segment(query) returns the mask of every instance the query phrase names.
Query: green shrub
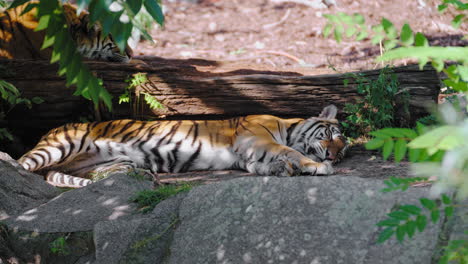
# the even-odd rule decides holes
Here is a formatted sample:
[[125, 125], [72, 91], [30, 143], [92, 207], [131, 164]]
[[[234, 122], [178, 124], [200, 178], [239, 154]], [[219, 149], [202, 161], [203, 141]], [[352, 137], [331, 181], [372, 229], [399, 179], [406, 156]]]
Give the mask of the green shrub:
[[190, 184], [183, 184], [181, 185], [164, 185], [159, 187], [154, 190], [146, 190], [139, 192], [133, 197], [129, 200], [136, 203], [137, 203], [139, 208], [141, 212], [145, 213], [151, 211], [158, 204], [162, 201], [172, 196], [182, 192], [187, 192], [194, 186]]

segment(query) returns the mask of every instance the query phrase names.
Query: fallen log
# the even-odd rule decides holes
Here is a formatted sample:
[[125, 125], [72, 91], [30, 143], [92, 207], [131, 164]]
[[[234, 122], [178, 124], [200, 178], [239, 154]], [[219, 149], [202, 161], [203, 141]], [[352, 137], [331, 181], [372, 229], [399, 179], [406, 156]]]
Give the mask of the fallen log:
[[[146, 57], [148, 65], [144, 65], [92, 62], [87, 63], [99, 78], [103, 79], [106, 87], [114, 97], [114, 112], [105, 114], [105, 118], [138, 118], [195, 119], [217, 119], [250, 114], [269, 114], [287, 117], [306, 117], [316, 115], [328, 104], [336, 104], [341, 110], [338, 117], [343, 118], [342, 109], [346, 103], [354, 103], [360, 96], [356, 91], [356, 81], [345, 74], [306, 76], [291, 72], [269, 72], [250, 70], [243, 70], [220, 73], [204, 72], [191, 65], [180, 63], [165, 63], [161, 60], [154, 61]], [[93, 119], [93, 108], [90, 102], [80, 97], [72, 96], [75, 87], [66, 87], [64, 78], [57, 75], [57, 65], [51, 65], [46, 61], [10, 60], [0, 60], [0, 66], [6, 70], [0, 71], [0, 78], [10, 82], [20, 89], [25, 97], [30, 98], [36, 96], [43, 98], [46, 102], [34, 106], [32, 110], [19, 108], [10, 113], [8, 121], [10, 127], [20, 137], [31, 137], [35, 141], [37, 137], [51, 128], [70, 122]], [[436, 102], [440, 87], [438, 75], [430, 66], [420, 71], [416, 65], [393, 68], [400, 84], [400, 88], [409, 91], [409, 113], [399, 113], [398, 122], [402, 124], [412, 124], [418, 118], [427, 114], [426, 105]], [[118, 105], [118, 98], [128, 85], [127, 81], [134, 73], [145, 73], [149, 82], [141, 86], [143, 91], [153, 96], [164, 105], [164, 109], [151, 110], [147, 107], [136, 112], [127, 104]], [[378, 78], [379, 70], [360, 72], [371, 79]], [[344, 79], [348, 79], [348, 86], [343, 84]]]

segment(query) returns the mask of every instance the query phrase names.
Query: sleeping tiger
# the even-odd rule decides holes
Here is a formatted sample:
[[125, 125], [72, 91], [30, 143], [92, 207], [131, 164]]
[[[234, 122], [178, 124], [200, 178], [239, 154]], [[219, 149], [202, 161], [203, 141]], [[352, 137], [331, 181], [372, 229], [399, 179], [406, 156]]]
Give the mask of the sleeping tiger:
[[[22, 15], [20, 14], [27, 8], [28, 4], [37, 4], [39, 1], [32, 1], [2, 13], [0, 13], [0, 58], [15, 59], [50, 59], [52, 52], [52, 48], [41, 50], [42, 43], [45, 36], [45, 31], [34, 31], [38, 24], [38, 20], [36, 17], [37, 9], [36, 7]], [[97, 23], [89, 27], [89, 14], [83, 11], [78, 17], [76, 7], [69, 4], [64, 4], [63, 8], [70, 33], [77, 46], [78, 51], [85, 57], [91, 59], [126, 63], [130, 61], [132, 54], [132, 50], [127, 46], [123, 55], [116, 44], [113, 40], [111, 35], [103, 36], [101, 32], [101, 26]]]
[[36, 147], [17, 160], [28, 171], [44, 171], [48, 182], [55, 186], [70, 187], [80, 187], [90, 184], [89, 173], [94, 171], [118, 166], [124, 169], [145, 169], [155, 176], [157, 172], [182, 172], [198, 170], [214, 170], [239, 169], [260, 175], [292, 176], [299, 175], [328, 175], [333, 174], [332, 164], [340, 160], [344, 155], [347, 145], [346, 139], [342, 136], [336, 119], [337, 109], [333, 104], [324, 108], [319, 117], [286, 119], [268, 115], [253, 115], [223, 120], [201, 121], [151, 121], [119, 120], [103, 122], [69, 124], [52, 130], [41, 138]]

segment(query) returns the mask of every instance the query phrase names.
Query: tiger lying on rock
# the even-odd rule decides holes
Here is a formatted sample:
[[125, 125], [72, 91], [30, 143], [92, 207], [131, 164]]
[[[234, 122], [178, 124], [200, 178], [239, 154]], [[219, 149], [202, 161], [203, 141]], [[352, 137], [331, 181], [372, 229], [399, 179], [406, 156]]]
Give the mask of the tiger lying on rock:
[[119, 166], [126, 169], [139, 168], [149, 170], [154, 176], [158, 172], [182, 172], [200, 170], [214, 170], [239, 169], [260, 175], [292, 176], [299, 175], [328, 175], [333, 174], [332, 164], [343, 158], [347, 143], [341, 133], [336, 119], [337, 109], [333, 104], [324, 108], [319, 117], [286, 119], [268, 115], [253, 115], [223, 120], [201, 121], [151, 121], [119, 120], [103, 122], [69, 124], [52, 130], [42, 138], [36, 147], [17, 160], [28, 171], [45, 171], [48, 182], [55, 186], [80, 187], [90, 184], [89, 173], [97, 170]]
[[[38, 20], [36, 16], [37, 8], [35, 7], [28, 11], [25, 8], [30, 4], [38, 4], [38, 1], [31, 1], [0, 14], [0, 58], [15, 59], [50, 59], [52, 52], [51, 48], [40, 50], [45, 36], [45, 30], [36, 32], [35, 29], [38, 25]], [[78, 16], [76, 6], [64, 3], [63, 7], [66, 20], [70, 33], [77, 46], [77, 50], [85, 57], [90, 59], [126, 63], [130, 61], [132, 54], [131, 48], [127, 46], [124, 53], [121, 53], [117, 45], [113, 40], [111, 35], [103, 36], [101, 26], [97, 23], [89, 27], [89, 14], [83, 11]], [[21, 15], [25, 9], [27, 12]]]

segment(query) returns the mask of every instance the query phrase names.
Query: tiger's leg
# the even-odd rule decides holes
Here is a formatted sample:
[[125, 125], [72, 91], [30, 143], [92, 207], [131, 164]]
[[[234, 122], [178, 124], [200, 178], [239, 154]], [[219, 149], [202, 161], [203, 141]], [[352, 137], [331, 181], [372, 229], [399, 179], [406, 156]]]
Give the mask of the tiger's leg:
[[111, 163], [98, 166], [88, 173], [92, 175], [93, 182], [99, 180], [108, 176], [112, 173], [120, 172], [131, 175], [136, 174], [141, 175], [148, 179], [153, 181], [155, 185], [160, 185], [159, 177], [157, 173], [157, 167], [152, 167], [148, 169], [139, 167], [136, 163], [126, 157], [121, 157]]
[[56, 171], [49, 171], [46, 176], [46, 179], [48, 183], [54, 186], [58, 187], [79, 188], [83, 187], [92, 183], [92, 181], [91, 180], [73, 176], [63, 173]]
[[329, 161], [321, 162], [316, 162], [306, 157], [297, 151], [289, 147], [272, 142], [250, 142], [254, 144], [244, 144], [235, 149], [236, 152], [245, 163], [245, 169], [250, 172], [262, 175], [290, 176], [301, 175], [329, 175], [335, 173]]

